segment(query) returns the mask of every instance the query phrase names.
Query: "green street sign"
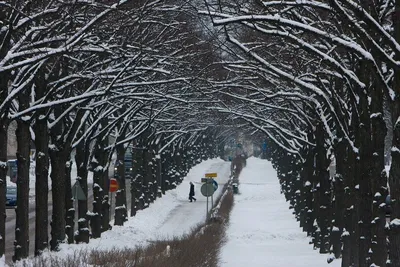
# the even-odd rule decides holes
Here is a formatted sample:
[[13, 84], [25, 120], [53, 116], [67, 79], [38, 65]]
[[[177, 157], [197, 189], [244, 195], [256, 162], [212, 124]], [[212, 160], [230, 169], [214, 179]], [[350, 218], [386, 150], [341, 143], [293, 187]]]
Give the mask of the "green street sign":
[[83, 191], [82, 187], [81, 187], [79, 182], [77, 181], [76, 181], [72, 188], [72, 194], [74, 199], [77, 200], [86, 200], [86, 196]]

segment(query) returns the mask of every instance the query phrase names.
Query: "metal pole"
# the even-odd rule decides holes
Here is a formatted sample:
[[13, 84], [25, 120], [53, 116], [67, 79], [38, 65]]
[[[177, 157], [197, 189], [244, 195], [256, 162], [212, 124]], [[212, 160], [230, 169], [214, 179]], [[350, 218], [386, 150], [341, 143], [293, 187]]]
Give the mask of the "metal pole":
[[112, 200], [113, 196], [112, 198], [113, 193], [111, 191], [110, 196], [110, 206], [109, 217], [109, 221], [111, 221], [111, 220], [112, 215], [111, 217], [112, 210]]
[[[78, 199], [77, 195], [78, 193], [77, 194], [78, 189], [77, 188], [79, 187], [75, 186], [75, 194], [74, 199], [75, 213], [75, 217], [74, 219], [78, 217], [80, 215], [76, 213], [78, 212], [77, 208], [78, 209], [77, 205]], [[79, 218], [78, 219], [79, 221]]]
[[208, 187], [206, 182], [206, 191], [207, 199], [206, 210], [207, 208], [206, 216], [207, 222], [208, 220], [208, 215], [209, 217], [208, 213], [209, 215], [208, 210]]
[[211, 196], [211, 209], [213, 209], [213, 193]]

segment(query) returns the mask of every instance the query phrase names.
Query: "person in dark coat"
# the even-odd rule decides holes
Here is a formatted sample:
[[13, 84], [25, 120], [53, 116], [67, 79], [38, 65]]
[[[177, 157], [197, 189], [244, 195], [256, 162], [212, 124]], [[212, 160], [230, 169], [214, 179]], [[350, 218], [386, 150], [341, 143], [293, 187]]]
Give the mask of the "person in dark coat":
[[194, 185], [191, 181], [190, 183], [190, 187], [189, 198], [190, 202], [192, 202], [192, 200], [196, 201], [196, 198], [194, 198], [195, 193], [194, 190]]

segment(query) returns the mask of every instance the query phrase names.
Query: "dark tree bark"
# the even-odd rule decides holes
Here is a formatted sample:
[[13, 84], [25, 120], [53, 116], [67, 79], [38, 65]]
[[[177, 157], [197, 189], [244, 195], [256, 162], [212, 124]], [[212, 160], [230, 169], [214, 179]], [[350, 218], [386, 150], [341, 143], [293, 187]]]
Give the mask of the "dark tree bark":
[[3, 238], [0, 239], [0, 257], [4, 256], [5, 250], [5, 234], [6, 208], [6, 183], [7, 169], [8, 171], [7, 164], [7, 152], [8, 130], [8, 123], [6, 119], [1, 118], [0, 121], [0, 234]]
[[155, 162], [154, 161], [154, 155], [151, 144], [146, 151], [147, 165], [146, 172], [147, 188], [148, 204], [153, 203], [156, 197], [156, 192], [155, 188], [157, 187], [157, 182], [155, 179], [155, 175], [154, 170], [155, 172], [154, 166]]
[[319, 191], [319, 201], [320, 199], [319, 211], [317, 214], [317, 219], [318, 225], [320, 229], [320, 253], [329, 253], [329, 232], [328, 230], [330, 226], [331, 216], [331, 194], [329, 174], [327, 170], [329, 165], [327, 158], [327, 151], [325, 147], [324, 130], [322, 123], [319, 123], [316, 127], [316, 145], [317, 157], [316, 162], [317, 178], [320, 184]]
[[136, 159], [137, 159], [137, 163], [139, 167], [137, 171], [136, 177], [135, 179], [137, 191], [137, 210], [141, 210], [144, 209], [145, 205], [144, 188], [143, 183], [144, 185], [144, 167], [145, 163], [144, 156], [144, 150], [138, 150], [136, 151], [138, 156]]
[[[0, 236], [4, 238], [0, 238], [0, 257], [4, 256], [5, 250], [5, 239], [6, 235], [5, 231], [6, 213], [6, 178], [8, 169], [7, 162], [7, 155], [8, 133], [8, 129], [9, 121], [7, 117], [8, 111], [8, 107], [5, 107], [4, 112], [0, 117]], [[7, 98], [8, 92], [8, 76], [4, 73], [0, 73], [0, 102]], [[0, 48], [0, 57], [5, 53]]]
[[[48, 230], [49, 226], [48, 215], [48, 198], [49, 188], [48, 184], [49, 168], [49, 156], [48, 152], [49, 138], [49, 134], [47, 124], [47, 118], [41, 116], [45, 116], [45, 110], [40, 110], [37, 114], [34, 126], [35, 136], [36, 158], [36, 165], [35, 172], [36, 176], [35, 183], [35, 208], [36, 206], [35, 214], [35, 255], [39, 256], [44, 249], [48, 248]], [[42, 97], [46, 91], [44, 82], [42, 77], [38, 75], [36, 87], [36, 94], [38, 98]]]
[[[102, 232], [106, 231], [111, 229], [110, 222], [110, 213], [109, 192], [109, 183], [108, 170], [106, 167], [108, 159], [108, 155], [105, 150], [105, 149], [108, 144], [108, 140], [106, 137], [102, 137], [101, 141], [100, 141], [98, 149], [99, 149], [99, 153], [97, 157], [99, 164], [99, 172], [100, 182], [102, 187], [101, 202], [101, 224]], [[104, 126], [104, 122], [102, 125]]]
[[[65, 235], [66, 203], [65, 204], [67, 187], [70, 187], [70, 184], [66, 185], [66, 175], [65, 168], [71, 153], [71, 145], [76, 133], [78, 132], [84, 112], [83, 110], [78, 110], [76, 115], [73, 121], [65, 120], [59, 122], [51, 128], [50, 132], [51, 140], [51, 146], [49, 150], [50, 160], [52, 169], [51, 171], [53, 208], [51, 226], [51, 231], [50, 250], [59, 250], [59, 244], [65, 241]], [[57, 106], [55, 109], [55, 114], [57, 118], [63, 113], [63, 106]]]
[[65, 231], [67, 236], [67, 240], [68, 244], [73, 244], [74, 242], [74, 233], [75, 219], [75, 215], [74, 200], [72, 195], [71, 180], [71, 173], [72, 161], [70, 160], [66, 163], [65, 170], [66, 185], [65, 202], [66, 222]]
[[[4, 255], [5, 251], [5, 240], [6, 234], [5, 230], [6, 214], [6, 190], [7, 162], [8, 127], [10, 122], [8, 118], [9, 110], [9, 105], [5, 105], [3, 109], [0, 112], [0, 236], [2, 237], [0, 240], [0, 258]], [[8, 88], [10, 79], [11, 71], [5, 71], [3, 70], [0, 74], [0, 103], [4, 102], [8, 95]], [[3, 59], [7, 54], [11, 46], [11, 41], [13, 34], [12, 35], [13, 30], [11, 29], [5, 35], [1, 36], [2, 40], [2, 44], [0, 47], [0, 59]], [[9, 16], [10, 21], [16, 21], [18, 16], [18, 12], [10, 12], [8, 16]]]
[[89, 158], [89, 147], [88, 142], [84, 141], [79, 144], [76, 148], [75, 160], [77, 165], [77, 179], [86, 197], [86, 200], [78, 200], [78, 235], [75, 236], [75, 241], [78, 243], [82, 242], [89, 243], [89, 233], [87, 211], [88, 213], [88, 199], [87, 201], [88, 193], [88, 182], [87, 184], [88, 169], [87, 169]]
[[57, 251], [59, 248], [59, 244], [65, 242], [65, 211], [66, 205], [65, 201], [66, 193], [66, 189], [65, 166], [70, 153], [69, 149], [66, 149], [60, 146], [51, 148], [49, 152], [52, 170], [51, 169], [52, 189], [53, 208], [52, 215], [51, 228], [51, 232], [50, 249]]
[[314, 169], [313, 166], [314, 155], [311, 150], [309, 154], [308, 158], [306, 162], [307, 166], [306, 167], [307, 171], [306, 176], [307, 174], [307, 179], [305, 182], [304, 188], [305, 198], [305, 206], [304, 210], [305, 214], [305, 222], [304, 231], [306, 231], [308, 236], [311, 236], [313, 229], [313, 224], [315, 217], [313, 209], [313, 189], [315, 185]]
[[[102, 212], [103, 216], [102, 221], [102, 231], [104, 231], [112, 229], [111, 224], [110, 226], [111, 209], [109, 193], [109, 182], [111, 177], [109, 177], [108, 172], [108, 168], [104, 168], [103, 177], [104, 181], [103, 192], [104, 190], [102, 205]], [[107, 165], [107, 158], [108, 157], [104, 158], [104, 164]]]
[[162, 188], [163, 180], [162, 182], [161, 164], [161, 156], [162, 155], [158, 154], [156, 156], [155, 170], [155, 174], [157, 182], [157, 196], [158, 198], [162, 197]]
[[387, 184], [387, 179], [384, 162], [386, 127], [383, 117], [383, 93], [380, 87], [373, 82], [371, 90], [371, 131], [372, 147], [373, 147], [371, 171], [372, 186], [371, 191], [373, 196], [372, 223], [371, 243], [372, 255], [372, 261], [371, 263], [381, 267], [386, 267], [387, 251], [385, 226], [386, 222], [384, 205], [388, 191]]
[[[349, 148], [348, 155], [348, 164], [347, 175], [345, 180], [346, 186], [344, 190], [348, 192], [346, 202], [347, 215], [345, 220], [347, 223], [346, 228], [350, 234], [350, 246], [346, 249], [349, 249], [350, 259], [350, 266], [359, 267], [359, 224], [360, 200], [359, 183], [361, 178], [360, 173], [359, 153]], [[359, 138], [356, 137], [359, 135], [359, 130], [358, 125], [360, 124], [358, 116], [355, 107], [353, 106], [350, 131], [351, 136], [354, 136], [355, 142], [355, 146], [359, 146]]]
[[130, 215], [131, 217], [136, 215], [136, 213], [139, 208], [139, 198], [141, 194], [140, 191], [140, 176], [141, 160], [141, 154], [139, 150], [135, 149], [132, 153], [133, 167], [132, 173], [131, 184], [130, 191], [131, 189], [131, 206], [130, 211], [131, 211]]
[[92, 238], [98, 238], [101, 236], [102, 228], [102, 202], [104, 193], [102, 187], [104, 186], [103, 171], [100, 164], [99, 159], [103, 152], [101, 148], [100, 141], [97, 141], [94, 148], [94, 155], [91, 161], [90, 165], [93, 172], [93, 211], [90, 217], [90, 224], [92, 232]]
[[344, 182], [343, 178], [346, 164], [345, 159], [347, 158], [346, 151], [346, 145], [344, 139], [340, 138], [335, 147], [336, 171], [333, 184], [334, 188], [334, 195], [333, 208], [334, 218], [332, 222], [331, 241], [335, 258], [339, 258], [341, 256], [341, 252], [342, 246], [341, 237], [343, 233], [344, 225], [344, 219], [345, 204], [344, 199], [345, 195], [344, 186]]
[[[170, 189], [171, 182], [170, 179], [169, 171], [171, 159], [171, 155], [168, 153], [164, 151], [162, 154], [162, 161], [161, 165], [162, 171], [161, 170], [163, 183], [161, 186], [163, 194], [165, 194], [166, 191]], [[191, 161], [188, 156], [188, 161]]]
[[[17, 122], [18, 126], [16, 131], [17, 143], [17, 171], [18, 175], [17, 182], [17, 201], [16, 216], [14, 252], [13, 261], [17, 261], [21, 259], [29, 256], [29, 219], [28, 215], [29, 211], [29, 177], [30, 155], [30, 143], [31, 139], [29, 127], [30, 127], [29, 122], [18, 118]], [[22, 92], [18, 97], [20, 110], [23, 110], [29, 107], [29, 92]]]
[[[393, 267], [400, 266], [400, 120], [399, 122], [400, 114], [400, 69], [398, 66], [394, 74], [393, 89], [395, 93], [395, 97], [391, 107], [392, 122], [394, 123], [393, 128], [393, 136], [391, 153], [392, 159], [391, 170], [390, 168], [389, 179], [390, 193], [392, 201], [392, 210], [390, 227], [389, 238], [390, 245], [389, 250], [389, 258]], [[393, 19], [394, 36], [397, 42], [400, 43], [400, 0], [395, 0], [395, 11], [393, 14]], [[398, 50], [395, 56], [395, 60], [400, 60], [400, 54]]]
[[[124, 202], [123, 198], [124, 196], [120, 188], [116, 193], [115, 216], [115, 220], [114, 225], [123, 225], [125, 219]], [[117, 167], [118, 177], [118, 181], [120, 185], [124, 186], [125, 176], [125, 150], [126, 150], [123, 145], [120, 145], [116, 147], [117, 157], [118, 166]]]
[[[368, 108], [368, 97], [367, 92], [364, 90], [358, 94], [359, 98], [359, 112], [360, 116], [359, 133], [357, 137], [360, 142], [360, 159], [359, 161], [361, 174], [361, 178], [359, 182], [360, 194], [360, 206], [359, 204], [360, 211], [358, 223], [360, 230], [360, 238], [359, 267], [370, 267], [370, 257], [368, 252], [370, 248], [371, 240], [372, 203], [373, 201], [371, 189], [372, 189], [372, 177], [371, 177], [373, 162], [371, 142], [370, 115]], [[366, 69], [368, 69], [364, 62], [360, 62], [360, 76], [368, 76]]]
[[147, 148], [146, 150], [143, 151], [143, 170], [142, 189], [143, 206], [143, 210], [144, 209], [148, 208], [150, 204], [149, 189], [149, 176], [148, 167], [149, 163], [148, 158], [149, 160]]

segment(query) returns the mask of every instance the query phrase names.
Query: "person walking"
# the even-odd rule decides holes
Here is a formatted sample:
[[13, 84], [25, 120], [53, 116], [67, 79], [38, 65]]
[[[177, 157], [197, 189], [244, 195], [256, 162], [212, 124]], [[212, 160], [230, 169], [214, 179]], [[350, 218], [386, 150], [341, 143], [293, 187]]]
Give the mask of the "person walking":
[[190, 183], [190, 187], [189, 198], [190, 202], [192, 202], [192, 200], [196, 201], [196, 198], [194, 198], [195, 193], [194, 190], [194, 185], [191, 181]]

